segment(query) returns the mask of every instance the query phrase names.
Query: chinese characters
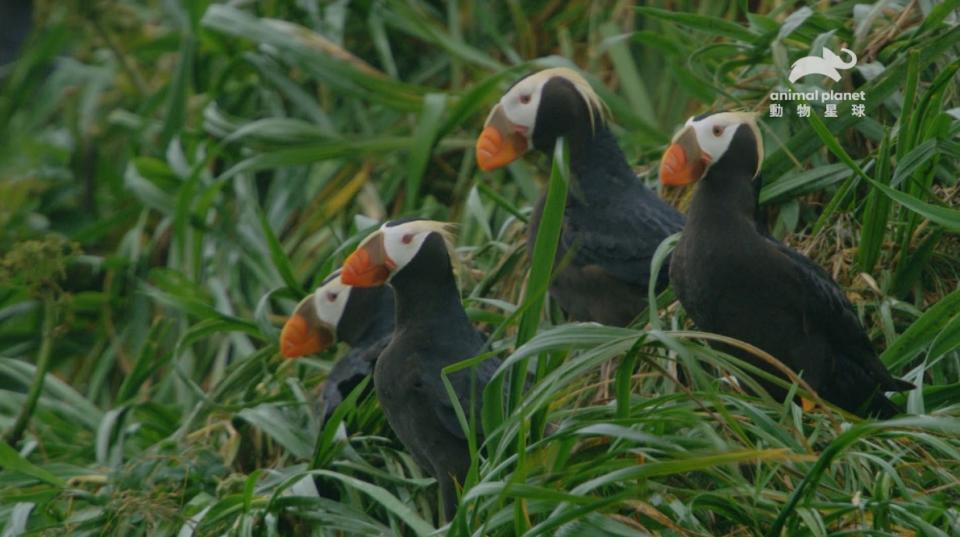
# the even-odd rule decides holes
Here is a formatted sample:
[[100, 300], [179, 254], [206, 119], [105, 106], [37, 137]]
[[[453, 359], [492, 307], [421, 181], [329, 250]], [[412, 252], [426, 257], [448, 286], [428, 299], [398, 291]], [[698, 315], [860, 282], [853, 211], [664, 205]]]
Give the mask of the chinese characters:
[[[773, 118], [781, 118], [788, 115], [788, 109], [781, 103], [777, 102], [769, 103], [768, 117]], [[853, 103], [843, 109], [848, 111], [851, 116], [857, 118], [862, 118], [866, 117], [866, 105], [863, 103]], [[812, 105], [805, 103], [798, 103], [793, 108], [793, 115], [799, 118], [809, 118], [812, 112]], [[838, 103], [829, 102], [824, 104], [823, 115], [824, 118], [836, 118], [840, 116], [840, 108]]]

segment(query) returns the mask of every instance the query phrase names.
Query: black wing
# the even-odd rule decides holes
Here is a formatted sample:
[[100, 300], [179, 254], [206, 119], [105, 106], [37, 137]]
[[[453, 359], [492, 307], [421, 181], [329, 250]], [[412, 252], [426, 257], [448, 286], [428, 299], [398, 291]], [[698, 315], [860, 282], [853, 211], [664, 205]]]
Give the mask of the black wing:
[[805, 256], [774, 239], [768, 238], [778, 251], [786, 257], [793, 267], [800, 282], [803, 293], [798, 299], [802, 305], [805, 319], [813, 323], [826, 334], [842, 359], [851, 360], [860, 367], [885, 390], [898, 391], [912, 389], [913, 384], [894, 378], [879, 359], [857, 315], [855, 308], [841, 288], [823, 268]]
[[763, 182], [762, 175], [758, 174], [753, 180], [752, 184], [754, 189], [755, 199], [754, 221], [758, 232], [766, 238], [772, 238], [770, 234], [768, 217], [766, 210], [760, 205], [760, 197], [763, 186]]
[[[650, 264], [656, 249], [663, 240], [683, 227], [684, 217], [650, 190], [638, 184], [635, 189], [625, 193], [622, 202], [613, 207], [602, 208], [579, 206], [571, 206], [562, 231], [560, 252], [573, 252], [571, 262], [580, 267], [596, 266], [618, 279], [635, 285], [646, 286], [649, 280]], [[659, 273], [658, 285], [665, 285], [667, 281], [667, 263]]]
[[[460, 406], [469, 422], [471, 410], [479, 428], [479, 424], [483, 393], [484, 389], [501, 363], [499, 359], [490, 358], [471, 368], [459, 371], [448, 376], [451, 384], [458, 397]], [[457, 417], [455, 409], [441, 378], [438, 376], [425, 379], [424, 386], [425, 391], [423, 400], [428, 402], [433, 408], [436, 415], [446, 430], [458, 438], [465, 439], [464, 431]], [[482, 348], [482, 343], [476, 347], [478, 354]], [[481, 335], [476, 336], [482, 340]]]
[[347, 352], [333, 367], [325, 382], [320, 398], [320, 413], [325, 422], [336, 408], [353, 390], [363, 379], [372, 374], [375, 362], [377, 358], [390, 341], [391, 337], [387, 336], [367, 347], [360, 348], [356, 347]]

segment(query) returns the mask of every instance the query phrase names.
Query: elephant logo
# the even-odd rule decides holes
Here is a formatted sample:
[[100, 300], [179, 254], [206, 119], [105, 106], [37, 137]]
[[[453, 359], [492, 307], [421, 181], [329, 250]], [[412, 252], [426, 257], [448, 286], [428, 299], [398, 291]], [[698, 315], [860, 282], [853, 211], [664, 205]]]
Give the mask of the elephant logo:
[[841, 48], [841, 54], [845, 54], [849, 56], [849, 61], [844, 62], [842, 58], [832, 51], [823, 47], [822, 57], [816, 56], [807, 56], [799, 59], [792, 64], [792, 68], [788, 78], [791, 83], [799, 79], [808, 75], [815, 74], [823, 75], [828, 77], [835, 81], [839, 81], [841, 77], [839, 70], [844, 70], [849, 69], [856, 65], [857, 61], [857, 57], [854, 52], [846, 48]]

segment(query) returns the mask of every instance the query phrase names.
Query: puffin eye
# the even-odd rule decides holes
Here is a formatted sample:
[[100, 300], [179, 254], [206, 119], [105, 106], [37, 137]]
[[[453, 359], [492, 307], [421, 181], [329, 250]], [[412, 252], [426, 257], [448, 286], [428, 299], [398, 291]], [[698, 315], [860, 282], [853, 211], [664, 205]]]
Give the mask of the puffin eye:
[[410, 233], [409, 233], [402, 236], [401, 241], [404, 244], [409, 244], [412, 242], [414, 235]]
[[713, 135], [718, 137], [722, 135], [724, 131], [724, 127], [717, 125], [712, 128]]
[[328, 301], [333, 302], [337, 299], [338, 295], [338, 294], [333, 292], [329, 292], [326, 294]]
[[531, 100], [531, 96], [528, 94], [521, 94], [519, 98], [520, 103], [523, 104], [528, 104]]

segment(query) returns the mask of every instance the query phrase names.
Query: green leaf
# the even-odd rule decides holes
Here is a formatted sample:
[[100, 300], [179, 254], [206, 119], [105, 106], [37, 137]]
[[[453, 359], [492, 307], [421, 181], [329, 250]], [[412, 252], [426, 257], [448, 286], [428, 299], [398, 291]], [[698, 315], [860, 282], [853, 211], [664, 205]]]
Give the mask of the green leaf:
[[929, 346], [960, 309], [960, 290], [956, 290], [934, 304], [915, 321], [884, 351], [880, 358], [883, 363], [890, 369], [895, 370], [908, 362]]
[[703, 32], [709, 36], [718, 35], [749, 43], [753, 42], [759, 37], [742, 26], [736, 23], [721, 18], [696, 14], [680, 12], [650, 7], [635, 7], [636, 11], [641, 15], [649, 16], [676, 23]]
[[953, 209], [924, 202], [910, 195], [891, 188], [868, 177], [866, 179], [875, 187], [893, 200], [921, 216], [946, 228], [947, 230], [955, 232], [960, 231], [960, 210]]
[[45, 469], [31, 463], [5, 442], [0, 442], [0, 466], [7, 471], [20, 473], [52, 485], [62, 488], [66, 487], [66, 482]]
[[960, 420], [953, 418], [938, 418], [922, 416], [892, 419], [884, 422], [865, 422], [854, 426], [835, 438], [823, 452], [812, 469], [806, 475], [790, 496], [788, 501], [766, 534], [769, 537], [779, 537], [784, 526], [802, 498], [810, 493], [821, 478], [826, 469], [841, 452], [847, 449], [862, 438], [888, 430], [913, 427], [941, 432], [956, 431], [952, 434], [960, 434]]
[[299, 459], [308, 459], [311, 455], [311, 444], [304, 430], [296, 424], [291, 422], [276, 405], [262, 404], [255, 407], [243, 409], [236, 415], [273, 438]]
[[929, 268], [931, 259], [935, 252], [936, 247], [941, 244], [942, 229], [934, 229], [931, 233], [927, 234], [917, 246], [909, 251], [904, 250], [895, 269], [889, 292], [895, 296], [901, 296], [908, 292], [921, 278], [925, 269]]
[[918, 145], [911, 150], [898, 161], [890, 186], [894, 188], [900, 186], [907, 178], [911, 176], [922, 166], [931, 160], [938, 153], [937, 140], [933, 139], [929, 139]]
[[[886, 233], [890, 204], [889, 198], [872, 188], [867, 195], [861, 226], [860, 242], [857, 253], [857, 263], [859, 271], [871, 273], [878, 260]], [[890, 172], [890, 131], [886, 130], [877, 155], [876, 177], [883, 182], [889, 182]]]
[[930, 346], [928, 354], [930, 360], [935, 360], [940, 357], [957, 349], [960, 345], [960, 312], [944, 325], [940, 333], [936, 335]]
[[376, 485], [336, 472], [324, 470], [314, 470], [309, 474], [329, 477], [340, 481], [351, 488], [363, 493], [378, 503], [389, 512], [398, 516], [417, 536], [426, 536], [431, 534], [436, 530], [431, 525], [410, 508], [385, 489]]
[[908, 194], [893, 189], [867, 176], [863, 170], [847, 153], [841, 146], [838, 141], [829, 131], [817, 114], [811, 114], [808, 119], [811, 125], [824, 144], [833, 153], [860, 177], [867, 181], [893, 200], [923, 217], [939, 224], [952, 231], [960, 230], [960, 211], [954, 209], [933, 205], [919, 200]]
[[440, 128], [443, 115], [447, 103], [446, 94], [432, 93], [425, 96], [423, 108], [413, 135], [413, 143], [407, 169], [406, 186], [406, 208], [408, 212], [413, 212], [419, 205], [419, 189], [425, 172]]
[[127, 166], [124, 176], [124, 183], [127, 189], [131, 191], [135, 197], [147, 206], [160, 211], [165, 214], [173, 214], [175, 205], [173, 197], [165, 192], [153, 182], [146, 178], [138, 169], [137, 163], [131, 161]]
[[669, 270], [669, 266], [664, 266], [669, 256], [676, 246], [682, 235], [681, 231], [667, 237], [660, 243], [652, 256], [650, 278], [648, 284], [648, 300], [649, 322], [654, 329], [659, 329], [661, 324], [657, 309], [656, 290], [660, 271], [665, 270]]
[[642, 78], [637, 68], [637, 64], [630, 51], [629, 42], [624, 40], [619, 34], [620, 30], [616, 23], [612, 21], [600, 26], [600, 33], [605, 39], [608, 53], [616, 71], [622, 90], [626, 95], [631, 107], [642, 120], [651, 125], [656, 124], [656, 118], [649, 94]]
[[943, 2], [935, 3], [930, 11], [924, 19], [917, 33], [920, 34], [932, 29], [943, 22], [950, 14], [955, 14], [960, 7], [960, 0], [944, 0]]
[[132, 369], [127, 375], [120, 386], [115, 401], [115, 405], [122, 405], [135, 396], [143, 384], [160, 365], [160, 341], [167, 333], [170, 326], [169, 322], [159, 321], [152, 326], [143, 341], [141, 349], [138, 353]]
[[[794, 166], [794, 161], [806, 159], [822, 147], [817, 139], [822, 139], [822, 135], [816, 132], [811, 124], [810, 128], [794, 133], [783, 147], [766, 155], [763, 166], [764, 174], [767, 180], [773, 181]], [[870, 97], [866, 102], [868, 115], [872, 113], [890, 96], [899, 89], [907, 73], [909, 54], [898, 54], [897, 59], [886, 67], [882, 74], [860, 87]], [[960, 27], [954, 27], [934, 39], [927, 40], [917, 45], [916, 50], [918, 65], [924, 67], [960, 41]], [[829, 128], [829, 132], [841, 132], [854, 126], [859, 119], [851, 115], [831, 120]]]
[[256, 212], [262, 233], [266, 240], [270, 256], [274, 266], [288, 287], [298, 296], [305, 296], [306, 292], [303, 287], [293, 274], [289, 259], [284, 251], [282, 246], [274, 233], [266, 216], [261, 208], [257, 207]]
[[189, 33], [184, 33], [182, 37], [176, 74], [171, 85], [168, 89], [167, 110], [160, 142], [165, 146], [183, 129], [187, 118], [187, 101], [191, 76], [193, 72], [194, 44], [194, 36]]
[[783, 41], [792, 34], [810, 18], [814, 13], [810, 7], [804, 6], [790, 14], [783, 22], [778, 32], [777, 41]]
[[389, 79], [326, 38], [300, 25], [276, 19], [258, 18], [228, 5], [214, 4], [208, 8], [201, 22], [204, 27], [242, 39], [250, 40], [277, 48], [283, 52], [282, 57], [286, 60], [300, 65], [313, 76], [346, 94], [365, 99], [404, 111], [415, 111], [420, 108], [426, 88]]
[[[550, 179], [541, 218], [535, 239], [526, 291], [521, 307], [525, 308], [522, 315], [515, 342], [518, 347], [527, 342], [536, 332], [539, 325], [544, 298], [548, 291], [552, 277], [553, 269], [561, 233], [568, 187], [570, 181], [569, 158], [565, 140], [559, 137], [555, 145]], [[526, 362], [516, 366], [511, 379], [511, 406], [516, 405], [520, 400], [522, 388], [526, 378]]]
[[391, 137], [356, 140], [334, 141], [310, 144], [291, 146], [258, 154], [240, 161], [232, 167], [228, 169], [220, 176], [220, 180], [227, 180], [241, 173], [288, 166], [300, 166], [326, 160], [342, 158], [354, 158], [393, 151], [409, 147], [413, 142], [412, 138], [402, 137]]
[[809, 192], [825, 189], [825, 188], [850, 177], [852, 173], [845, 163], [835, 163], [815, 167], [804, 171], [788, 174], [771, 183], [765, 184], [761, 191], [759, 199], [761, 205], [781, 202], [798, 197]]

